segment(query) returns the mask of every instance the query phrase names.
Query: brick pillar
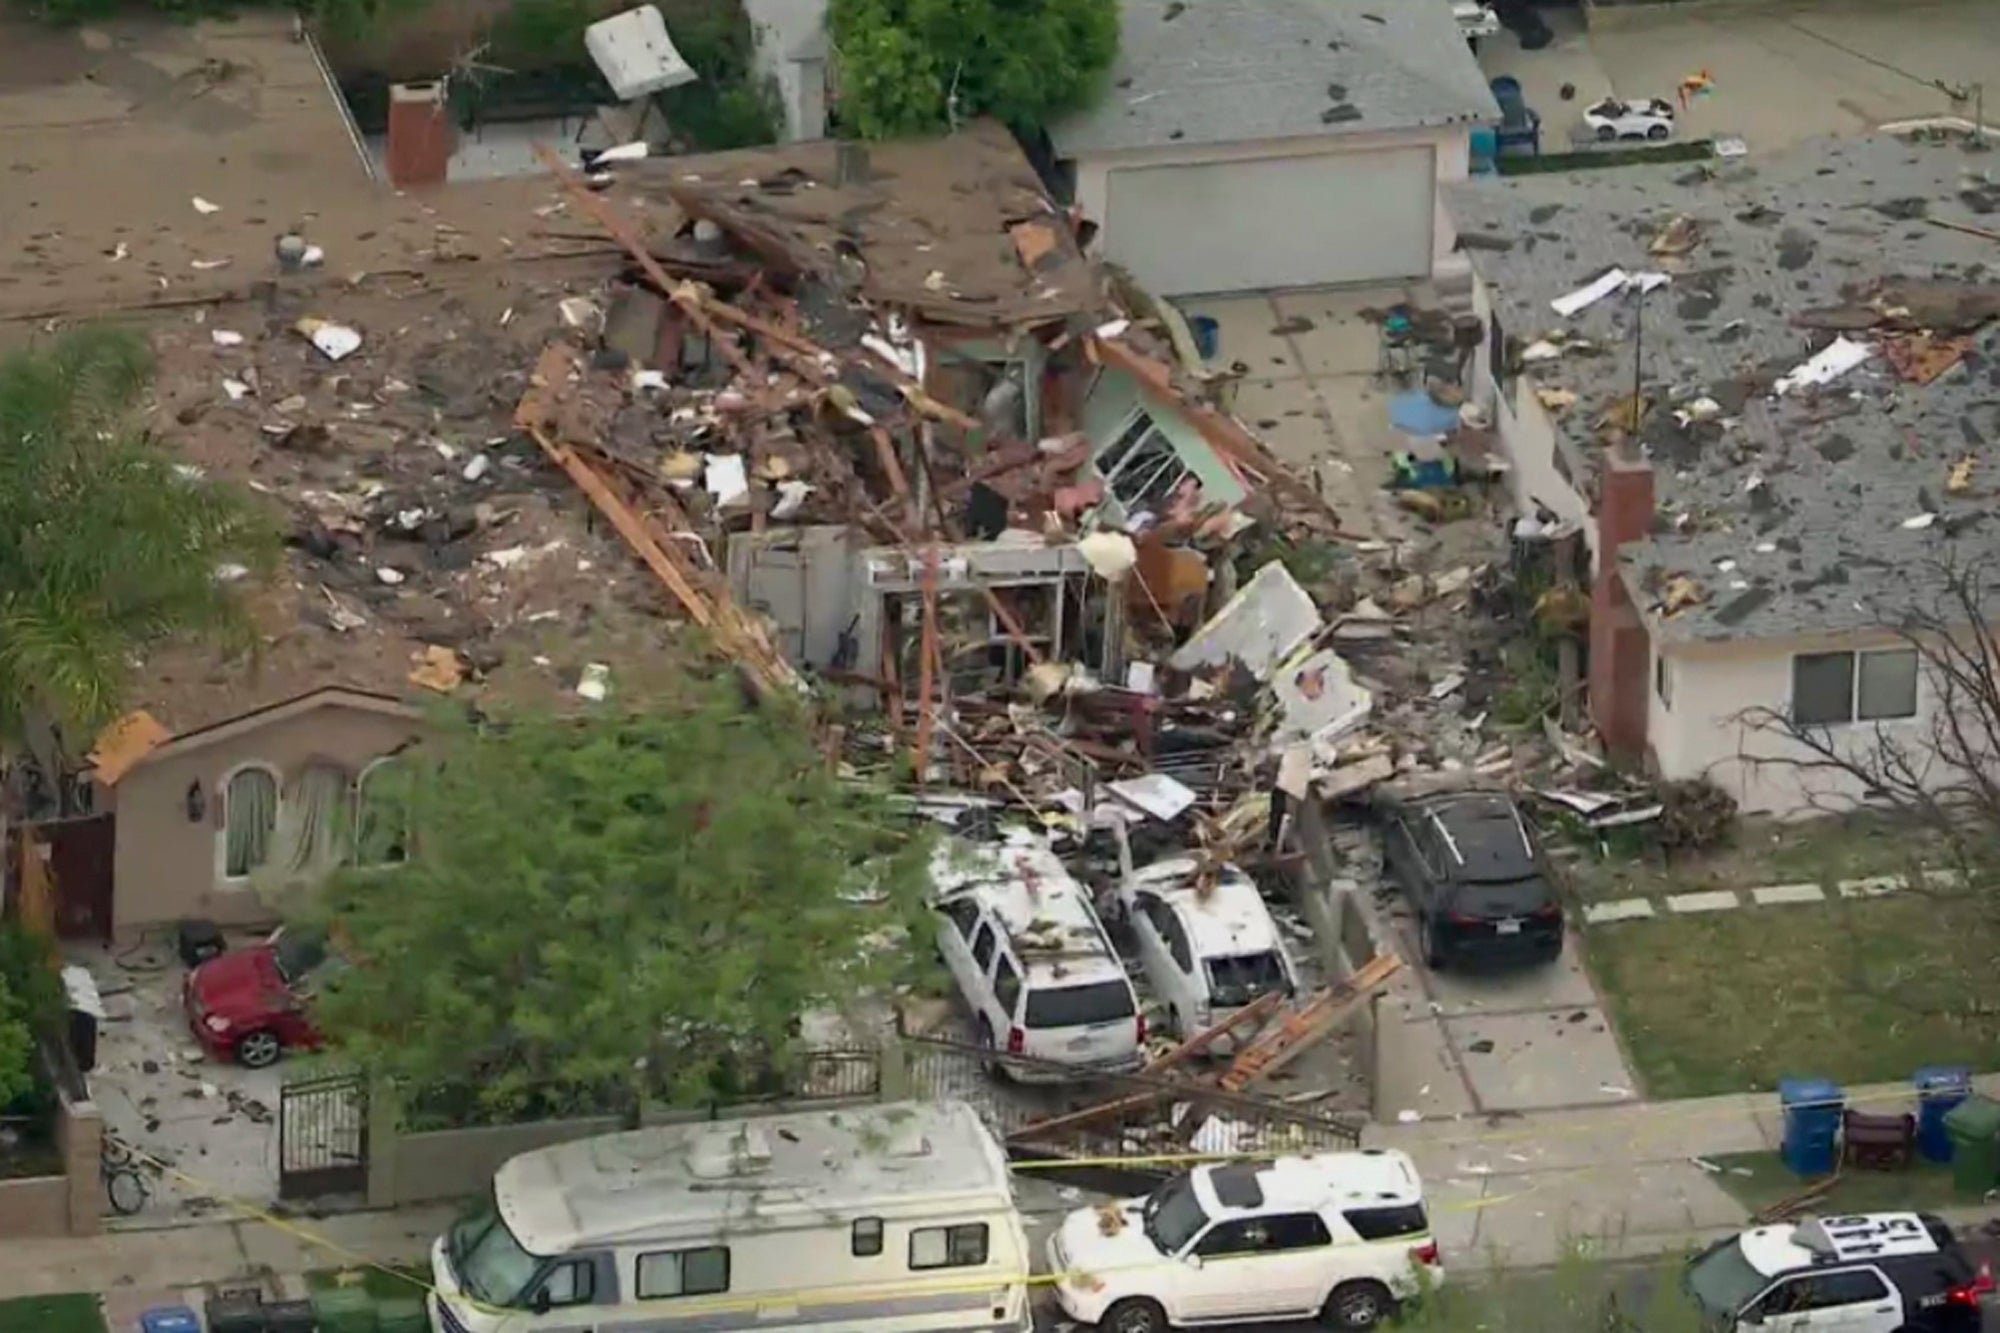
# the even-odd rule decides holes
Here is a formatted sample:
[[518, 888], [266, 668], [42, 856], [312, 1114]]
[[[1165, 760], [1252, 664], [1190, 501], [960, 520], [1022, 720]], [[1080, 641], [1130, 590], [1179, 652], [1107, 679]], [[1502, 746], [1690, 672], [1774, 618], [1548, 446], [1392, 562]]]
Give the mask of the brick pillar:
[[388, 179], [398, 190], [442, 185], [447, 179], [449, 160], [455, 147], [455, 128], [451, 123], [445, 101], [445, 84], [440, 81], [396, 85], [391, 86], [388, 112], [386, 162]]
[[101, 1112], [93, 1102], [72, 1102], [66, 1096], [61, 1099], [57, 1122], [58, 1141], [67, 1180], [69, 1234], [76, 1236], [97, 1235], [100, 1231], [106, 1195], [101, 1169], [103, 1122]]
[[1589, 684], [1591, 717], [1610, 756], [1636, 764], [1646, 758], [1650, 640], [1618, 570], [1618, 549], [1650, 533], [1655, 513], [1654, 473], [1650, 463], [1616, 448], [1605, 455], [1599, 476], [1597, 569], [1592, 591]]

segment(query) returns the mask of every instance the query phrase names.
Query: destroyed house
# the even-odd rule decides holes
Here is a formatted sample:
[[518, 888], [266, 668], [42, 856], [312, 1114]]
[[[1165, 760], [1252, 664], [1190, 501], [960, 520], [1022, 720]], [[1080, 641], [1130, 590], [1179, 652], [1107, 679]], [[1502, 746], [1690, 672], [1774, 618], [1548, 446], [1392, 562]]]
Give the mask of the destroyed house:
[[1822, 729], [1836, 747], [1870, 745], [1878, 733], [1920, 739], [1935, 717], [1936, 691], [1894, 626], [1907, 607], [1936, 605], [1952, 568], [2000, 554], [2000, 530], [1991, 527], [1991, 444], [2000, 434], [2000, 257], [1990, 216], [2000, 205], [1990, 166], [1957, 135], [1819, 141], [1768, 159], [1621, 169], [1483, 183], [1454, 192], [1451, 204], [1476, 273], [1475, 307], [1488, 333], [1474, 360], [1473, 399], [1493, 412], [1521, 509], [1580, 525], [1595, 561], [1588, 648], [1591, 713], [1610, 751], [1649, 762], [1665, 778], [1711, 777], [1749, 810], [1793, 815], [1861, 794], [1836, 775], [1800, 770], [1798, 741], [1771, 728], [1772, 715]]

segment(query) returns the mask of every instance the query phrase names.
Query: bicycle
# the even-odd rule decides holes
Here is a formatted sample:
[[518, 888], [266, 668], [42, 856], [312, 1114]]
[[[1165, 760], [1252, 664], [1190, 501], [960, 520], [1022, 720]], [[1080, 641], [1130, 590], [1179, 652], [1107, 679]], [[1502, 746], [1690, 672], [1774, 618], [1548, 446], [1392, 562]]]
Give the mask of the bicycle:
[[100, 1168], [110, 1204], [114, 1212], [121, 1216], [131, 1216], [141, 1211], [149, 1201], [150, 1186], [140, 1169], [133, 1149], [107, 1133], [101, 1140]]

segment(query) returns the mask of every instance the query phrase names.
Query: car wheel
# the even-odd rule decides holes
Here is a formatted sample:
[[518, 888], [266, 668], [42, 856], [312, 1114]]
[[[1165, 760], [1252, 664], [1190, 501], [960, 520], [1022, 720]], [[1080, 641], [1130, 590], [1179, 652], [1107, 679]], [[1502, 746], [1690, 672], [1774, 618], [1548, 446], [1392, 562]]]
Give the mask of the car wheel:
[[1596, 138], [1602, 142], [1611, 142], [1618, 136], [1614, 127], [1609, 125], [1599, 125], [1596, 130]]
[[1669, 137], [1669, 129], [1664, 125], [1655, 124], [1648, 128], [1646, 136], [1649, 140], [1662, 141]]
[[1395, 1301], [1385, 1286], [1375, 1281], [1355, 1281], [1342, 1284], [1329, 1297], [1322, 1321], [1333, 1328], [1345, 1330], [1371, 1330], [1394, 1314]]
[[278, 1062], [282, 1052], [282, 1044], [275, 1033], [267, 1030], [260, 1030], [249, 1033], [239, 1040], [234, 1053], [239, 1064], [248, 1068], [257, 1069], [268, 1067]]
[[1097, 1326], [1106, 1333], [1165, 1333], [1169, 1326], [1162, 1307], [1151, 1299], [1131, 1298], [1114, 1303]]
[[1419, 917], [1419, 936], [1420, 950], [1426, 967], [1435, 972], [1445, 970], [1445, 958], [1438, 945], [1432, 921], [1428, 915]]
[[136, 1169], [129, 1167], [111, 1169], [105, 1176], [108, 1200], [114, 1212], [120, 1216], [133, 1216], [143, 1210], [149, 1198], [149, 1189], [144, 1179]]

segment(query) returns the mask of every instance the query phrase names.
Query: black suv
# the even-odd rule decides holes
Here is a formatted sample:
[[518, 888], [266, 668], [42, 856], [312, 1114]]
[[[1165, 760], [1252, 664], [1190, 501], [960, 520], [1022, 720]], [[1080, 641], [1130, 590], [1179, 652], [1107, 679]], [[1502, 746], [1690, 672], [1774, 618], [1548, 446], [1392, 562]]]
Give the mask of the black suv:
[[1459, 962], [1549, 962], [1561, 954], [1564, 930], [1563, 911], [1533, 835], [1512, 799], [1496, 792], [1459, 792], [1383, 802], [1387, 868], [1415, 909], [1424, 963], [1436, 971]]
[[1994, 1285], [1990, 1272], [1971, 1263], [1946, 1223], [1933, 1216], [1909, 1212], [1822, 1218], [1754, 1228], [1709, 1248], [1688, 1262], [1682, 1285], [1699, 1308], [1706, 1326], [1721, 1333], [1980, 1333], [1983, 1304]]

